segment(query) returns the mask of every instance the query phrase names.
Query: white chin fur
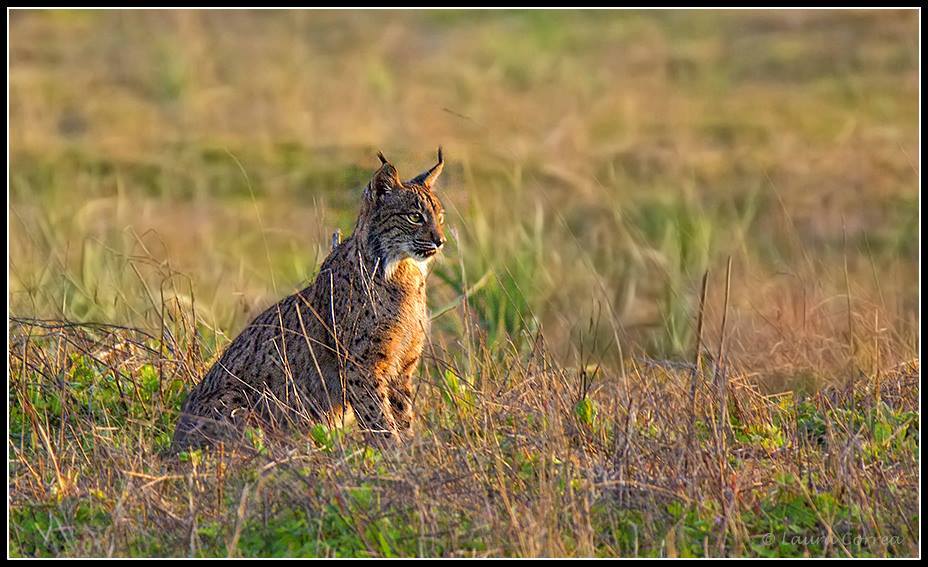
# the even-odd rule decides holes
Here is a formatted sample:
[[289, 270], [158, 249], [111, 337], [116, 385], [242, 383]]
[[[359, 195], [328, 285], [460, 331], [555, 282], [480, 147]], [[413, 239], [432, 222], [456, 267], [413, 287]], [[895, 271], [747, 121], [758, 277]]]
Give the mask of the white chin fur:
[[385, 267], [384, 274], [386, 280], [391, 280], [402, 263], [406, 262], [416, 267], [420, 272], [423, 277], [427, 276], [429, 264], [432, 258], [422, 258], [408, 257], [402, 259], [389, 262]]

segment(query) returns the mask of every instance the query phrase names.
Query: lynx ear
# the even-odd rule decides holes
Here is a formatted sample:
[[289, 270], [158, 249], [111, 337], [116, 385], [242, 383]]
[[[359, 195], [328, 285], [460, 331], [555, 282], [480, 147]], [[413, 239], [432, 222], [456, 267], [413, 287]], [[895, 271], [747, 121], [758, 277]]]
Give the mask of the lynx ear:
[[439, 145], [438, 150], [438, 163], [430, 169], [413, 179], [412, 182], [423, 185], [427, 188], [431, 189], [443, 171], [444, 163], [442, 149]]
[[381, 196], [401, 186], [402, 184], [399, 178], [398, 173], [394, 166], [386, 159], [382, 152], [378, 151], [378, 156], [382, 165], [373, 176], [365, 191], [365, 197], [372, 200], [377, 197]]

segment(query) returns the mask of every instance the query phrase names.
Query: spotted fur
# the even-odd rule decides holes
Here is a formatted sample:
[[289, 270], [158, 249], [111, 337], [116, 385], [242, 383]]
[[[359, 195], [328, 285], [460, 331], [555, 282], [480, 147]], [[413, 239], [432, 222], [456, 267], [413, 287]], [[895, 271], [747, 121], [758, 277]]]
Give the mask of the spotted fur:
[[445, 244], [443, 208], [432, 190], [444, 165], [440, 148], [438, 164], [410, 181], [401, 181], [394, 166], [380, 154], [381, 166], [368, 183], [354, 231], [345, 241], [333, 237], [333, 248], [310, 287], [288, 297], [263, 312], [239, 334], [185, 400], [173, 439], [177, 449], [239, 439], [246, 423], [252, 419], [269, 426], [291, 426], [335, 420], [350, 407], [367, 436], [380, 440], [395, 439], [410, 429], [413, 418], [413, 376], [420, 358], [428, 327], [425, 284], [428, 265]]

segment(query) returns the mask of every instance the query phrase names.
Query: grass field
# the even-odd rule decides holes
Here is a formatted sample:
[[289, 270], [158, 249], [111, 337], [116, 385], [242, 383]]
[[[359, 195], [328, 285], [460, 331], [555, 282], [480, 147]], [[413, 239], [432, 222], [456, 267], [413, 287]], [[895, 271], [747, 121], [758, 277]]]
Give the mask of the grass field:
[[[9, 15], [9, 552], [11, 556], [912, 556], [920, 554], [919, 171], [919, 27], [915, 11], [411, 12], [13, 11]], [[449, 247], [430, 277], [431, 335], [418, 380], [416, 434], [409, 444], [382, 452], [365, 446], [356, 429], [316, 427], [308, 439], [251, 429], [247, 451], [170, 454], [167, 449], [182, 398], [251, 316], [311, 281], [336, 228], [349, 233], [379, 148], [409, 177], [430, 165], [440, 143], [448, 162], [438, 190], [448, 212]]]

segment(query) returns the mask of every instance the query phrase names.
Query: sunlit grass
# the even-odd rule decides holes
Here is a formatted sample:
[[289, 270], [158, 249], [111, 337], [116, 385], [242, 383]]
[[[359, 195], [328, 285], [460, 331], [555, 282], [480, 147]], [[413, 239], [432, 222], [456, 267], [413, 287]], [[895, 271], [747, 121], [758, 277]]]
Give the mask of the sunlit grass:
[[[10, 20], [10, 513], [12, 555], [374, 555], [660, 555], [912, 555], [918, 551], [918, 143], [917, 20], [904, 12], [183, 12], [13, 11]], [[440, 143], [449, 162], [438, 189], [448, 212], [449, 246], [429, 280], [429, 302], [434, 318], [417, 394], [418, 431], [409, 446], [383, 454], [364, 447], [351, 428], [317, 428], [305, 439], [250, 429], [250, 446], [236, 455], [166, 453], [179, 402], [225, 345], [257, 312], [311, 281], [336, 229], [350, 233], [363, 187], [382, 149], [408, 178], [426, 166]], [[709, 271], [699, 372], [694, 369], [701, 278]], [[717, 390], [720, 351], [731, 389], [725, 398]], [[725, 271], [730, 256], [734, 272], [726, 306]], [[830, 531], [843, 536], [827, 545], [811, 538]], [[764, 533], [801, 536], [767, 542]], [[723, 404], [730, 420], [717, 429]]]

